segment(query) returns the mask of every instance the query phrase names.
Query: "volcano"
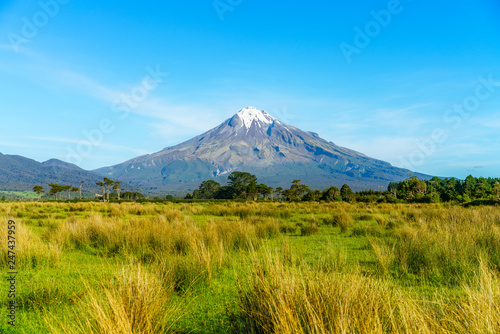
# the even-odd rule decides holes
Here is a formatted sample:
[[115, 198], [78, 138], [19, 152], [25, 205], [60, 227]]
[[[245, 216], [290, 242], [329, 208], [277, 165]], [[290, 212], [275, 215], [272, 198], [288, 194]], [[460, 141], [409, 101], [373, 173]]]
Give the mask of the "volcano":
[[216, 127], [183, 143], [166, 148], [156, 153], [140, 156], [117, 165], [98, 169], [94, 171], [106, 177], [121, 179], [150, 193], [191, 191], [199, 186], [202, 181], [212, 179], [224, 184], [228, 174], [235, 170], [249, 172], [256, 175], [259, 181], [273, 187], [288, 188], [292, 180], [299, 179], [311, 188], [323, 189], [333, 185], [339, 187], [346, 183], [354, 190], [377, 189], [381, 186], [386, 187], [389, 183], [406, 179], [410, 174], [428, 180], [430, 176], [395, 167], [388, 163], [340, 146], [323, 139], [317, 133], [305, 131], [284, 123], [264, 111], [248, 106]]

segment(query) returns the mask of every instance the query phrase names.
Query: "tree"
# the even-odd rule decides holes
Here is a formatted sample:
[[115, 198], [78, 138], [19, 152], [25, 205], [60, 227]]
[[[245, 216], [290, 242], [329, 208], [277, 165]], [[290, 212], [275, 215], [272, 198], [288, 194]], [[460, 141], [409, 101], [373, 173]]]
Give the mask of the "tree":
[[262, 183], [258, 185], [257, 186], [257, 191], [265, 200], [268, 197], [272, 196], [273, 192], [273, 188]]
[[198, 194], [199, 198], [206, 199], [210, 199], [214, 198], [216, 194], [220, 187], [219, 183], [213, 180], [206, 180], [208, 181], [203, 181], [199, 187], [199, 192]]
[[105, 194], [105, 183], [103, 182], [97, 182], [96, 185], [101, 187], [102, 193], [103, 201], [106, 201]]
[[401, 182], [398, 190], [397, 197], [404, 199], [408, 201], [422, 201], [427, 191], [427, 186], [426, 182], [422, 180], [418, 180], [418, 178], [412, 175], [410, 178]]
[[257, 178], [256, 176], [246, 172], [235, 171], [231, 173], [228, 177], [228, 182], [229, 186], [233, 189], [235, 199], [236, 198], [255, 198], [257, 194]]
[[286, 189], [282, 191], [282, 194], [285, 200], [290, 201], [292, 200], [293, 196], [293, 191], [290, 189]]
[[301, 201], [306, 193], [310, 190], [309, 189], [306, 185], [302, 184], [301, 180], [294, 180], [291, 187], [283, 192], [284, 197], [289, 201]]
[[[121, 182], [120, 181], [116, 181], [113, 186], [113, 190], [116, 191], [118, 200], [120, 200], [121, 184]], [[108, 199], [109, 201], [109, 196]]]
[[125, 192], [122, 194], [122, 198], [128, 200], [132, 200], [143, 199], [144, 197], [145, 196], [138, 192]]
[[400, 185], [400, 183], [394, 182], [390, 182], [388, 186], [388, 190], [397, 200], [398, 196], [398, 189]]
[[235, 195], [234, 190], [232, 187], [228, 186], [221, 186], [217, 191], [215, 195], [214, 196], [215, 199], [231, 199], [235, 198]]
[[107, 199], [107, 200], [109, 203], [110, 188], [114, 183], [114, 181], [108, 178], [104, 178], [104, 183], [106, 187]]
[[84, 181], [81, 181], [79, 188], [80, 201], [82, 198], [82, 190], [84, 183]]
[[278, 201], [281, 200], [283, 189], [282, 187], [277, 187], [275, 191], [275, 192], [277, 196]]
[[422, 180], [418, 180], [418, 178], [416, 177], [411, 177], [408, 181], [408, 186], [410, 193], [413, 197], [413, 198], [417, 200], [425, 195], [427, 191], [427, 186], [426, 182]]
[[333, 186], [328, 187], [330, 188], [324, 190], [320, 199], [328, 202], [335, 201], [340, 195], [340, 191], [337, 187]]
[[445, 180], [445, 184], [442, 197], [444, 201], [453, 201], [457, 199], [458, 193], [458, 183], [456, 179], [452, 178]]
[[68, 193], [68, 199], [71, 199], [70, 193], [72, 188], [73, 187], [69, 185], [67, 186], [62, 186], [62, 190], [67, 191]]
[[472, 199], [474, 197], [475, 187], [476, 189], [477, 178], [476, 178], [471, 175], [470, 175], [466, 177], [466, 178], [463, 182], [463, 191], [462, 191], [464, 198], [466, 197], [470, 199]]
[[44, 194], [44, 190], [42, 186], [36, 185], [38, 186], [34, 186], [33, 190], [38, 196], [38, 200], [37, 198], [38, 202], [40, 200], [40, 196], [43, 192]]
[[49, 192], [50, 197], [51, 196], [55, 196], [56, 202], [57, 200], [57, 194], [63, 191], [64, 190], [63, 186], [62, 186], [58, 184], [49, 184], [49, 185], [51, 188]]
[[199, 189], [196, 189], [194, 190], [192, 195], [193, 199], [197, 199], [201, 198], [199, 196]]
[[301, 180], [294, 180], [293, 182], [292, 180], [292, 185], [290, 189], [292, 192], [293, 200], [297, 200], [298, 201], [303, 199], [304, 195], [309, 191], [309, 187], [308, 189], [307, 185], [304, 184], [303, 185]]
[[490, 185], [485, 178], [481, 177], [477, 180], [476, 186], [475, 184], [473, 196], [477, 199], [481, 199], [486, 198], [488, 194], [491, 194], [491, 187]]
[[493, 187], [493, 193], [496, 200], [500, 200], [500, 183], [497, 181], [496, 181]]
[[76, 193], [80, 191], [81, 190], [77, 187], [72, 187], [71, 190], [71, 192]]
[[302, 197], [303, 201], [317, 201], [321, 198], [322, 194], [323, 193], [319, 190], [308, 190], [306, 194]]
[[352, 202], [354, 199], [353, 193], [349, 185], [345, 184], [341, 187], [340, 192], [340, 194], [342, 198], [343, 201], [348, 202]]

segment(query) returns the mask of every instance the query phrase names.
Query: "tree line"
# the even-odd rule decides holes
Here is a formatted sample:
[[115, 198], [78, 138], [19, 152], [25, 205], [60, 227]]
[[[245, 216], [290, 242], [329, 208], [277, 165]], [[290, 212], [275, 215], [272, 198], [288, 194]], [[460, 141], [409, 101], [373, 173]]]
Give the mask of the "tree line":
[[336, 186], [332, 186], [322, 191], [318, 190], [312, 190], [300, 180], [294, 180], [288, 190], [281, 187], [273, 188], [263, 183], [259, 183], [255, 175], [246, 172], [234, 171], [228, 177], [228, 184], [223, 186], [219, 183], [213, 180], [207, 180], [202, 182], [198, 189], [186, 195], [185, 199], [239, 199], [258, 200], [256, 199], [271, 200], [300, 201], [316, 201], [320, 200], [331, 201], [351, 201], [355, 200], [355, 195], [346, 183], [339, 190]]
[[[286, 189], [279, 187], [275, 189], [263, 183], [259, 183], [255, 175], [246, 172], [234, 171], [228, 177], [226, 186], [212, 180], [203, 181], [197, 189], [186, 195], [184, 199], [233, 199], [256, 200], [301, 201], [339, 201], [352, 202], [425, 203], [454, 202], [465, 203], [477, 200], [483, 200], [500, 201], [500, 178], [488, 178], [468, 176], [464, 181], [454, 178], [442, 178], [434, 177], [429, 180], [420, 180], [414, 176], [402, 181], [389, 183], [387, 189], [369, 190], [353, 192], [349, 185], [345, 184], [339, 189], [335, 185], [321, 191], [311, 189], [300, 180], [292, 180], [290, 188]], [[104, 201], [117, 200], [132, 200], [145, 199], [142, 194], [134, 192], [122, 192], [120, 181], [114, 181], [105, 177], [101, 182], [95, 184], [101, 188], [102, 195], [96, 195]], [[82, 189], [85, 181], [81, 181], [79, 187], [68, 185], [50, 184], [49, 196], [54, 196], [56, 200], [63, 199], [62, 192], [67, 192], [67, 199], [71, 201], [71, 193], [79, 192], [80, 199], [82, 199]], [[38, 200], [45, 191], [42, 186], [37, 185], [32, 189], [38, 196]]]
[[464, 203], [476, 200], [487, 200], [500, 201], [500, 178], [477, 178], [469, 175], [464, 181], [454, 178], [442, 178], [434, 177], [429, 180], [419, 180], [416, 176], [411, 176], [407, 179], [399, 182], [391, 182], [386, 189], [372, 190], [353, 192], [348, 184], [344, 184], [340, 189], [335, 186], [331, 186], [323, 191], [311, 189], [300, 180], [293, 180], [289, 189], [278, 187], [274, 189], [258, 181], [256, 176], [246, 172], [235, 171], [229, 175], [227, 185], [223, 185], [213, 180], [203, 181], [198, 189], [186, 195], [185, 199], [229, 199], [302, 201], [337, 201], [354, 202], [423, 203], [456, 202]]
[[[82, 189], [85, 181], [81, 181], [79, 187], [77, 187], [69, 185], [63, 186], [65, 185], [53, 184], [48, 184], [51, 188], [49, 192], [49, 196], [54, 196], [57, 201], [58, 199], [58, 194], [64, 191], [68, 191], [68, 199], [71, 199], [71, 193], [79, 192], [80, 199], [82, 199]], [[38, 200], [40, 200], [40, 197], [45, 191], [43, 187], [39, 185], [35, 185], [37, 186], [34, 186], [33, 190], [38, 196]], [[60, 198], [61, 200], [62, 198], [62, 194]]]
[[500, 178], [492, 178], [476, 177], [469, 175], [463, 181], [455, 178], [447, 178], [445, 179], [434, 177], [430, 180], [419, 180], [415, 177], [411, 177], [407, 180], [395, 183], [390, 183], [388, 187], [388, 192], [392, 194], [397, 198], [409, 202], [431, 203], [442, 202], [456, 202], [465, 203], [477, 200], [485, 200], [500, 201]]
[[[108, 201], [111, 199], [116, 199], [120, 200], [122, 198], [129, 200], [134, 200], [144, 198], [143, 194], [132, 192], [126, 192], [122, 193], [121, 181], [114, 181], [108, 178], [104, 178], [103, 181], [97, 182], [96, 183], [97, 186], [101, 187], [102, 195], [95, 195], [104, 201]], [[58, 194], [63, 192], [67, 192], [67, 199], [71, 201], [71, 193], [79, 192], [79, 199], [82, 200], [82, 189], [85, 182], [81, 180], [79, 187], [68, 185], [53, 184], [49, 184], [50, 190], [48, 196], [54, 196], [55, 200], [62, 200], [64, 196]], [[41, 185], [37, 185], [32, 189], [38, 196], [38, 200], [40, 200], [40, 196], [45, 193], [45, 189]], [[115, 191], [116, 194], [111, 194], [111, 190]]]

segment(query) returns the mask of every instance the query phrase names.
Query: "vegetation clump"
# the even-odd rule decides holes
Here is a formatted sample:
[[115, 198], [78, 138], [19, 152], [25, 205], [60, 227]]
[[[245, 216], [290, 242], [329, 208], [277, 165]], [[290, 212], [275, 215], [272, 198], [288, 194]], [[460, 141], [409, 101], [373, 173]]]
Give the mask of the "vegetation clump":
[[[189, 203], [37, 202], [0, 203], [0, 216], [4, 230], [9, 219], [16, 223], [16, 263], [18, 267], [17, 309], [21, 330], [28, 333], [154, 333], [185, 332], [218, 333], [229, 332], [264, 333], [500, 333], [500, 211], [494, 206], [467, 207], [439, 204], [367, 203], [240, 201]], [[8, 270], [8, 255], [3, 249], [1, 266]], [[7, 302], [7, 286], [1, 285], [3, 301]], [[0, 332], [11, 333], [11, 329], [0, 323]]]

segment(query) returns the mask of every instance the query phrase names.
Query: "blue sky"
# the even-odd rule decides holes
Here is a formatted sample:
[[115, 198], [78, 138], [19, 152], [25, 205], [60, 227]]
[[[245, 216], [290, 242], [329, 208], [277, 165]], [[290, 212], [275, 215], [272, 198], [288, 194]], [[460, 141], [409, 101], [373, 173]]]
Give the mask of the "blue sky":
[[66, 0], [4, 1], [0, 4], [0, 153], [19, 154], [40, 161], [56, 158], [90, 169], [111, 165], [182, 142], [217, 125], [246, 106], [255, 106], [294, 126], [319, 133], [323, 138], [402, 167], [434, 175], [464, 177], [468, 175], [500, 177], [500, 4], [494, 0], [433, 2], [421, 0], [272, 2], [259, 0], [155, 1], [86, 1]]

